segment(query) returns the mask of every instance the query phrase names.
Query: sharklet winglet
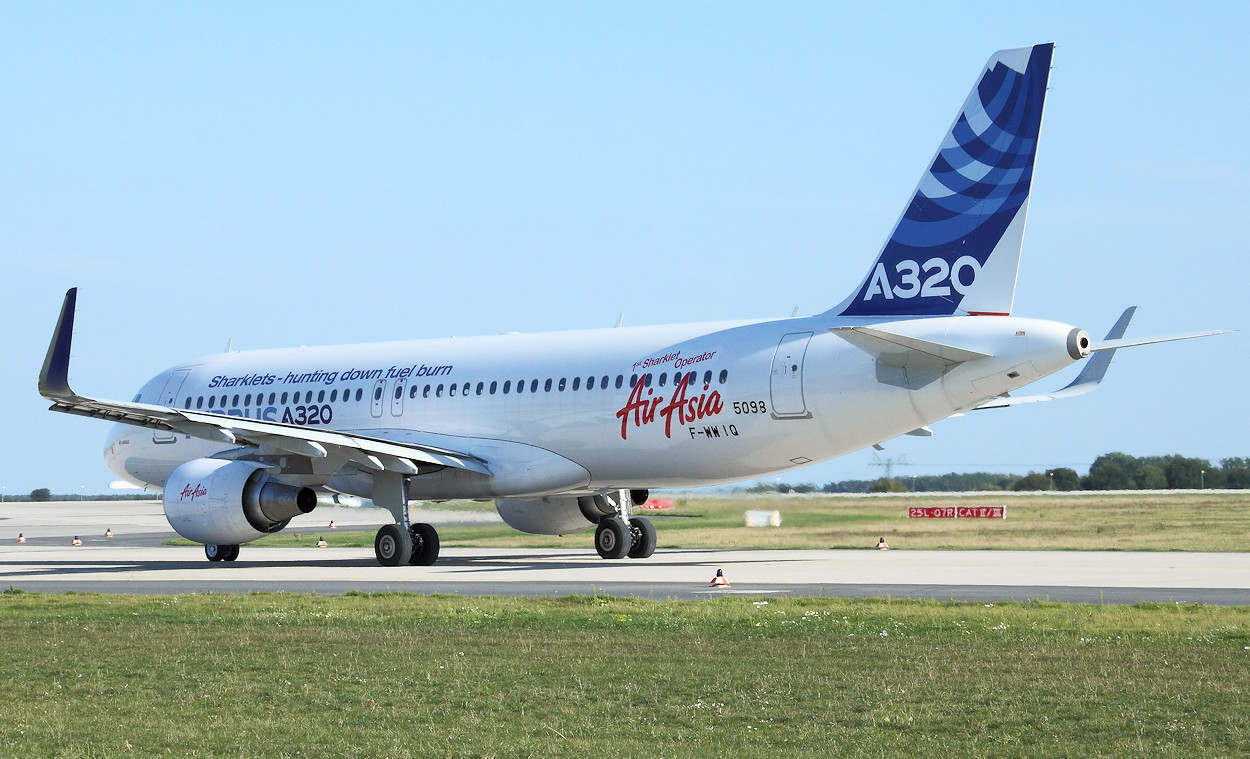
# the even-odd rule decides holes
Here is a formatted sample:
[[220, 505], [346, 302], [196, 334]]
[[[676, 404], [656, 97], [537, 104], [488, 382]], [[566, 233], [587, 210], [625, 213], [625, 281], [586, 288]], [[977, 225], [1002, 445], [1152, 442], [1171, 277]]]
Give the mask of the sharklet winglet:
[[68, 372], [72, 343], [72, 337], [76, 305], [77, 287], [68, 289], [39, 377], [38, 388], [41, 395], [48, 400], [57, 401], [78, 399], [68, 383]]

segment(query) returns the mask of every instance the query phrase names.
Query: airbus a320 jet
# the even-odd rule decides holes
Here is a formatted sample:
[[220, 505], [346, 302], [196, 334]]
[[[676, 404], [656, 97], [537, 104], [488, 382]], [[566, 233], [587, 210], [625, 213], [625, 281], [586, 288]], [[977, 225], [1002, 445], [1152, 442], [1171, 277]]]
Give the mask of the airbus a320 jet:
[[[439, 536], [431, 525], [409, 523], [409, 500], [493, 499], [504, 522], [525, 533], [564, 534], [593, 527], [595, 548], [604, 559], [647, 558], [656, 548], [656, 530], [633, 512], [652, 488], [705, 486], [767, 476], [852, 452], [904, 434], [928, 434], [928, 425], [967, 411], [1076, 395], [1099, 383], [1115, 348], [1214, 333], [1126, 340], [1130, 308], [1101, 342], [1075, 326], [1011, 315], [1053, 44], [998, 51], [987, 62], [887, 241], [858, 287], [843, 302], [815, 316], [222, 353], [175, 365], [146, 382], [129, 403], [76, 395], [67, 382], [76, 290], [68, 291], [38, 382], [53, 410], [115, 421], [105, 449], [106, 464], [125, 481], [162, 491], [166, 518], [179, 535], [203, 544], [209, 561], [236, 560], [240, 545], [283, 529], [294, 516], [313, 510], [320, 494], [339, 493], [369, 498], [394, 516], [375, 536], [375, 555], [382, 565], [431, 564], [439, 557]], [[1089, 362], [1074, 382], [1057, 393], [1014, 397], [1014, 391], [1084, 359]]]

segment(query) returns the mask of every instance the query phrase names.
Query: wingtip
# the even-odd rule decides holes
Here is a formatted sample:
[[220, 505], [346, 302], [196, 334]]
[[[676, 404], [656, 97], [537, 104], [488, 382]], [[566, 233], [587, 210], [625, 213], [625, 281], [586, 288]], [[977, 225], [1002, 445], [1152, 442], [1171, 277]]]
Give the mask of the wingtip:
[[50, 400], [58, 400], [75, 396], [67, 381], [76, 303], [77, 287], [68, 290], [40, 373], [38, 387], [41, 395]]

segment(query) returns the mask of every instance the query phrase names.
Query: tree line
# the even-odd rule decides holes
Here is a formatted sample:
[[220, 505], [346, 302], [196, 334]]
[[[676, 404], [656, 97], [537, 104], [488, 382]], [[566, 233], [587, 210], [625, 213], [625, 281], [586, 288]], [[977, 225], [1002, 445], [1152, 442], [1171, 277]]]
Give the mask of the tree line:
[[1120, 452], [1099, 455], [1084, 477], [1066, 466], [1023, 475], [983, 472], [958, 473], [830, 482], [820, 486], [813, 484], [760, 483], [747, 489], [751, 492], [816, 493], [1023, 491], [1210, 489], [1250, 489], [1250, 458], [1236, 457], [1222, 459], [1217, 466], [1206, 459], [1176, 455], [1136, 457]]

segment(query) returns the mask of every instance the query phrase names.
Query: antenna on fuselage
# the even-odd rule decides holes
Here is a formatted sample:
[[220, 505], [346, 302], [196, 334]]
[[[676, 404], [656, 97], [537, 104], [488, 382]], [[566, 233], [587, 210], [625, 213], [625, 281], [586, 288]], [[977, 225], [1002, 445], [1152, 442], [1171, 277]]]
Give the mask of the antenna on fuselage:
[[227, 353], [231, 352], [232, 348], [232, 338], [228, 338], [227, 344], [225, 348], [224, 352]]
[[622, 327], [623, 323], [624, 313], [625, 312], [621, 311], [615, 324], [614, 323], [614, 328], [618, 328]]

